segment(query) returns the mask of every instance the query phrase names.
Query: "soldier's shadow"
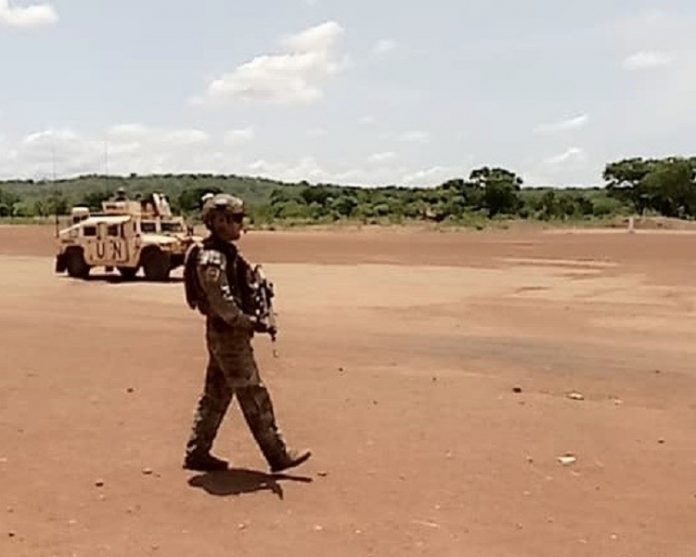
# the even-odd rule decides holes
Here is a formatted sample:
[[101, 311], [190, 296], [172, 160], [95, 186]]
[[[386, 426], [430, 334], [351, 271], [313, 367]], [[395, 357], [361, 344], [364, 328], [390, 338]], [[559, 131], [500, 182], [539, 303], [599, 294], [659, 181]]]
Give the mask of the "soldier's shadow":
[[231, 469], [226, 471], [202, 473], [192, 477], [188, 480], [188, 484], [192, 487], [203, 489], [209, 494], [217, 496], [231, 496], [262, 491], [270, 491], [280, 499], [285, 498], [281, 482], [289, 482], [312, 483], [312, 478], [282, 474], [269, 474], [262, 472], [244, 469]]

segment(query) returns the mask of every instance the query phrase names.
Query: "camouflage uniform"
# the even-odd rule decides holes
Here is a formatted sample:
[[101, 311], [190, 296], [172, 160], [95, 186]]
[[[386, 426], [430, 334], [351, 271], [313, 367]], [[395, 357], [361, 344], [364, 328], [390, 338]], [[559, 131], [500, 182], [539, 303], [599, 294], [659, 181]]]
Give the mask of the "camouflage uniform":
[[196, 267], [197, 281], [200, 289], [198, 307], [206, 317], [206, 337], [209, 357], [204, 390], [196, 411], [192, 433], [187, 445], [187, 458], [209, 454], [219, 427], [232, 399], [236, 395], [242, 412], [255, 439], [272, 469], [282, 469], [290, 457], [283, 439], [277, 426], [269, 393], [260, 378], [251, 343], [254, 332], [255, 323], [250, 315], [251, 311], [244, 312], [247, 302], [245, 274], [248, 270], [248, 266], [231, 243], [220, 241], [211, 236], [204, 244], [197, 257]]

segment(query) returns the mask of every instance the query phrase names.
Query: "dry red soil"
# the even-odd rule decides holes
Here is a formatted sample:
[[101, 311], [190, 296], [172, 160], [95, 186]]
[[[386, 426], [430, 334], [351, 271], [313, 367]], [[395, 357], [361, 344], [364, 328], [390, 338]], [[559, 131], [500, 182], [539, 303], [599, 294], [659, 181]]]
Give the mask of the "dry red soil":
[[[264, 263], [276, 286], [281, 331], [275, 359], [267, 336], [255, 339], [256, 353], [287, 441], [314, 449], [313, 459], [287, 476], [271, 476], [234, 405], [222, 427], [214, 452], [231, 460], [235, 469], [219, 474], [186, 473], [180, 466], [205, 365], [202, 318], [185, 307], [182, 283], [124, 282], [98, 271], [87, 282], [53, 274], [53, 230], [39, 227], [0, 227], [0, 556], [76, 557], [161, 555], [167, 557], [424, 555], [478, 557], [694, 557], [696, 549], [696, 235], [670, 232], [512, 232], [446, 233], [393, 230], [249, 233], [240, 245], [251, 260]], [[576, 462], [565, 467], [557, 457], [574, 454]]]

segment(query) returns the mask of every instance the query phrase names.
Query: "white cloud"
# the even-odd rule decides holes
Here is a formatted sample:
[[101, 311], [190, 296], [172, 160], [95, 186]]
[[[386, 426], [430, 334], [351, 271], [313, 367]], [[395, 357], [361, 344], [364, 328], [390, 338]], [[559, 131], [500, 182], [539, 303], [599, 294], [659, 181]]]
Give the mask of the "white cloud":
[[224, 141], [225, 145], [230, 146], [234, 146], [249, 142], [255, 137], [255, 133], [253, 128], [248, 127], [248, 128], [228, 130], [224, 136]]
[[586, 127], [589, 122], [589, 115], [585, 114], [579, 116], [553, 123], [547, 124], [541, 124], [534, 129], [534, 133], [541, 134], [550, 134], [579, 129]]
[[205, 143], [209, 141], [210, 137], [206, 132], [196, 129], [178, 129], [170, 130], [154, 128], [150, 128], [142, 124], [136, 123], [129, 123], [125, 124], [120, 124], [109, 127], [106, 131], [106, 135], [109, 142], [116, 143], [133, 141], [137, 140], [143, 142], [185, 146]]
[[399, 141], [424, 144], [430, 142], [430, 135], [428, 132], [416, 130], [407, 131], [400, 134], [396, 137]]
[[434, 166], [429, 168], [409, 173], [402, 177], [403, 184], [407, 186], [437, 186], [452, 178], [465, 176], [468, 174], [465, 169], [445, 166]]
[[262, 159], [253, 162], [247, 165], [247, 170], [254, 175], [267, 177], [289, 182], [298, 182], [304, 180], [312, 182], [325, 181], [330, 181], [331, 175], [322, 168], [314, 158], [310, 156], [302, 157], [297, 163], [292, 164], [278, 163], [272, 163]]
[[130, 142], [112, 143], [107, 143], [107, 147], [109, 155], [116, 155], [135, 154], [143, 148], [143, 144], [138, 141], [128, 141]]
[[[673, 3], [670, 8], [638, 11], [634, 17], [621, 19], [612, 27], [608, 28], [607, 35], [614, 45], [623, 69], [635, 75], [659, 73], [659, 79], [653, 77], [630, 84], [624, 99], [613, 110], [622, 117], [620, 133], [639, 149], [657, 149], [665, 154], [672, 152], [690, 152], [689, 132], [696, 124], [696, 113], [693, 109], [694, 92], [696, 88], [696, 36], [693, 32], [696, 22], [693, 10], [679, 9]], [[662, 137], [662, 147], [655, 145], [655, 137]]]
[[631, 71], [652, 69], [669, 65], [672, 63], [672, 58], [668, 55], [662, 52], [656, 51], [640, 51], [626, 58], [623, 63], [624, 68]]
[[52, 129], [31, 133], [24, 138], [22, 142], [25, 146], [50, 145], [60, 142], [76, 141], [79, 137], [71, 130], [66, 128], [64, 129], [56, 130]]
[[576, 165], [585, 162], [586, 158], [586, 153], [582, 148], [576, 147], [572, 147], [560, 154], [547, 158], [544, 162], [547, 166], [556, 167], [571, 165]]
[[396, 153], [389, 151], [391, 152], [382, 152], [373, 154], [368, 157], [368, 162], [374, 164], [381, 164], [392, 161], [396, 158]]
[[164, 129], [150, 128], [140, 124], [121, 124], [106, 129], [104, 133], [91, 136], [84, 135], [69, 128], [41, 130], [29, 134], [4, 150], [5, 161], [1, 166], [0, 175], [7, 177], [51, 177], [54, 157], [58, 176], [70, 176], [78, 174], [103, 172], [106, 167], [106, 159], [108, 153], [108, 168], [111, 173], [126, 174], [133, 172], [143, 173], [200, 171], [205, 172], [226, 167], [227, 161], [217, 161], [211, 151], [211, 139], [207, 133], [196, 129]]
[[322, 98], [323, 94], [322, 87], [326, 80], [340, 71], [341, 63], [336, 56], [335, 47], [344, 30], [337, 22], [329, 21], [284, 39], [282, 43], [285, 53], [259, 56], [239, 66], [231, 72], [212, 81], [207, 88], [207, 100], [250, 101], [257, 101], [281, 104], [300, 103], [312, 103]]
[[208, 134], [200, 130], [192, 129], [185, 130], [176, 130], [165, 134], [162, 139], [163, 142], [175, 145], [184, 145], [182, 146], [205, 143], [208, 142], [209, 138]]
[[9, 0], [0, 0], [0, 26], [3, 26], [22, 29], [26, 29], [46, 26], [55, 24], [58, 20], [58, 15], [54, 8], [49, 4], [37, 4], [24, 7], [16, 6]]
[[290, 160], [266, 159], [254, 159], [242, 149], [229, 147], [254, 138], [253, 128], [233, 129], [214, 135], [195, 129], [171, 129], [152, 127], [137, 123], [113, 125], [98, 133], [90, 134], [68, 127], [40, 130], [18, 138], [6, 138], [0, 150], [0, 178], [44, 178], [52, 176], [54, 156], [57, 177], [63, 177], [104, 172], [108, 168], [109, 173], [117, 175], [163, 173], [202, 173], [252, 175], [293, 182], [305, 180], [315, 183], [328, 183], [367, 186], [394, 184], [433, 186], [453, 177], [466, 175], [462, 168], [436, 167], [421, 169], [407, 161], [401, 164], [396, 153], [389, 151], [375, 153], [361, 161], [346, 159], [329, 164], [309, 155]]
[[295, 162], [270, 162], [263, 159], [247, 164], [244, 168], [248, 174], [291, 182], [306, 180], [312, 183], [329, 183], [345, 185], [374, 186], [395, 184], [395, 170], [386, 166], [372, 165], [365, 167], [357, 167], [345, 166], [329, 169], [320, 164], [314, 157], [306, 156]]
[[74, 131], [68, 128], [61, 129], [48, 129], [28, 134], [11, 149], [10, 154], [3, 165], [3, 171], [8, 177], [15, 176], [35, 178], [53, 176], [53, 161], [56, 160], [56, 171], [67, 170], [71, 174], [76, 168], [90, 166], [90, 159], [95, 159], [96, 166], [91, 167], [92, 172], [103, 170], [103, 163], [99, 167], [93, 154], [100, 153], [103, 161], [104, 148], [94, 141], [87, 140], [81, 137]]
[[324, 23], [287, 37], [282, 42], [283, 46], [291, 52], [325, 52], [333, 48], [337, 39], [344, 31], [340, 25], [334, 21], [329, 21]]
[[320, 137], [324, 137], [327, 135], [327, 131], [323, 128], [319, 127], [315, 127], [308, 130], [307, 133], [310, 137], [314, 137], [316, 138]]
[[394, 40], [390, 39], [382, 39], [377, 42], [373, 48], [373, 54], [380, 56], [387, 54], [391, 52], [396, 48], [397, 44]]
[[149, 134], [148, 128], [141, 124], [135, 123], [129, 124], [121, 124], [110, 127], [107, 131], [108, 135], [118, 139], [141, 138]]

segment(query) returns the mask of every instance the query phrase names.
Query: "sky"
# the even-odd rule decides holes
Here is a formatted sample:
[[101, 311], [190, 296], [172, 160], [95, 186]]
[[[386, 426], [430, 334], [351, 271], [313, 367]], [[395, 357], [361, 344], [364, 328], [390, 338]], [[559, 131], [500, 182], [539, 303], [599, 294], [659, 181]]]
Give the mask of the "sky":
[[0, 179], [62, 177], [91, 173], [130, 174], [198, 172], [261, 176], [290, 181], [326, 182], [371, 186], [385, 185], [434, 186], [484, 165], [505, 167], [518, 172], [529, 186], [600, 186], [605, 163], [633, 156], [693, 155], [696, 129], [696, 3], [691, 0], [564, 0], [438, 0], [405, 2], [394, 0], [260, 0], [256, 2], [229, 0], [178, 1], [0, 0]]

